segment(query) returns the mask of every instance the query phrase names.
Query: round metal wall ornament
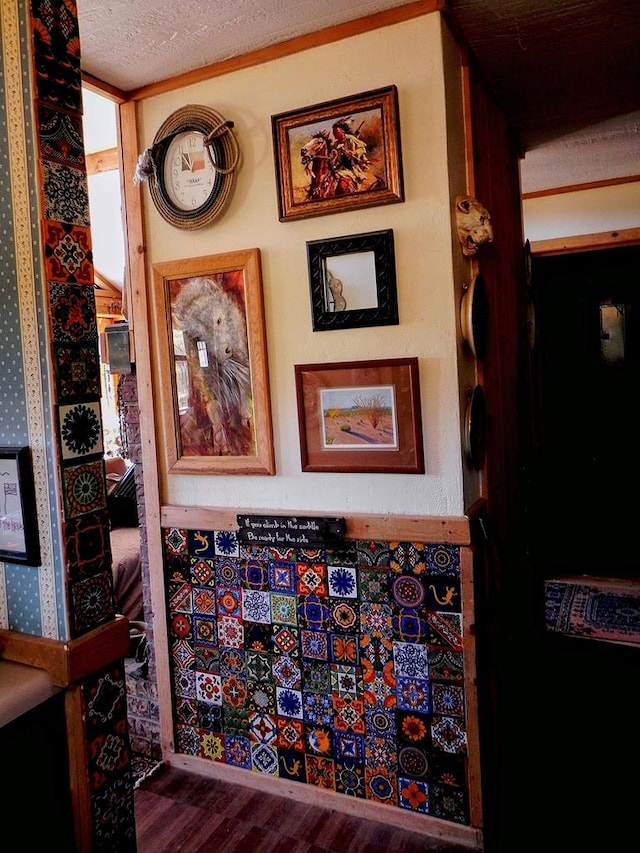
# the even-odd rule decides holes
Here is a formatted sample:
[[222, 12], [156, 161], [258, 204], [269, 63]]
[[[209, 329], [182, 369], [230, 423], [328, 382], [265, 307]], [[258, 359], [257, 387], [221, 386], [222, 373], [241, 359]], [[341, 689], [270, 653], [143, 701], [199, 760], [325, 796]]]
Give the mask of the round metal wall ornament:
[[484, 463], [486, 443], [486, 410], [484, 394], [481, 385], [476, 385], [474, 389], [469, 391], [469, 395], [464, 417], [463, 448], [466, 457], [475, 470], [480, 470]]
[[193, 230], [208, 224], [221, 214], [229, 202], [235, 183], [240, 156], [238, 144], [232, 130], [234, 123], [226, 120], [214, 109], [198, 105], [187, 105], [172, 113], [158, 129], [151, 147], [140, 156], [134, 178], [134, 184], [148, 179], [151, 198], [160, 215], [168, 222], [178, 228]]
[[486, 349], [488, 333], [488, 326], [489, 312], [485, 281], [482, 274], [478, 273], [466, 288], [461, 301], [460, 319], [462, 335], [475, 358], [479, 360], [483, 359]]

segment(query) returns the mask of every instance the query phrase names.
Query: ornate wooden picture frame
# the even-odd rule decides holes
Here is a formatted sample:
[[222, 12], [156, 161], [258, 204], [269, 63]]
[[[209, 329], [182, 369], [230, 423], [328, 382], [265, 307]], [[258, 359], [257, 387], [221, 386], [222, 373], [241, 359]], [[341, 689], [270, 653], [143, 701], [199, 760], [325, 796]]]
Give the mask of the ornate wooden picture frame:
[[272, 128], [280, 221], [297, 220], [320, 215], [404, 201], [404, 194], [397, 87], [389, 86], [375, 90], [272, 116]]
[[232, 474], [274, 474], [275, 470], [260, 256], [259, 248], [154, 264], [157, 353], [157, 374], [162, 410], [161, 423], [167, 473]]

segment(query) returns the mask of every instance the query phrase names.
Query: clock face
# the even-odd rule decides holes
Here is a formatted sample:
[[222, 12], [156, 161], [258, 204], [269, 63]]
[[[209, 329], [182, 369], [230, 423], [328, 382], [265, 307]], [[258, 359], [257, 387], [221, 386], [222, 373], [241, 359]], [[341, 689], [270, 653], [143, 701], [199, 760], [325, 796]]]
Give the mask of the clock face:
[[194, 130], [187, 130], [176, 135], [168, 145], [164, 161], [164, 187], [171, 203], [176, 209], [184, 211], [193, 211], [203, 206], [210, 198], [216, 182], [216, 173], [204, 144], [204, 134]]

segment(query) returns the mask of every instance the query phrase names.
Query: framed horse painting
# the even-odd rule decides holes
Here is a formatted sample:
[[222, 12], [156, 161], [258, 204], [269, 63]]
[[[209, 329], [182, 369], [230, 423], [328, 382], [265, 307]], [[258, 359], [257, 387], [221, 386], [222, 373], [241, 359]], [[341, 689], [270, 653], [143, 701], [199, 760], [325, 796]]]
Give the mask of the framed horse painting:
[[397, 87], [391, 86], [272, 116], [272, 126], [280, 221], [297, 220], [320, 215], [404, 201], [404, 197]]

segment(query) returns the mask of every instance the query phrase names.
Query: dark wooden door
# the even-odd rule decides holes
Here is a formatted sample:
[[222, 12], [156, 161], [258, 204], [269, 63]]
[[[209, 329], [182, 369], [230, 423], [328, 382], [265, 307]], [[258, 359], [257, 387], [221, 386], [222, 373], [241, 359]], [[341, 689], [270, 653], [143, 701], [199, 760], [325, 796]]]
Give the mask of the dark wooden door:
[[[532, 509], [529, 530], [535, 560], [546, 574], [590, 573], [611, 576], [638, 574], [640, 567], [639, 528], [640, 450], [639, 446], [640, 352], [640, 246], [635, 246], [539, 258], [533, 260], [532, 281], [536, 318], [534, 358], [537, 389], [533, 409], [534, 463], [531, 467]], [[624, 341], [614, 338], [623, 331]]]

